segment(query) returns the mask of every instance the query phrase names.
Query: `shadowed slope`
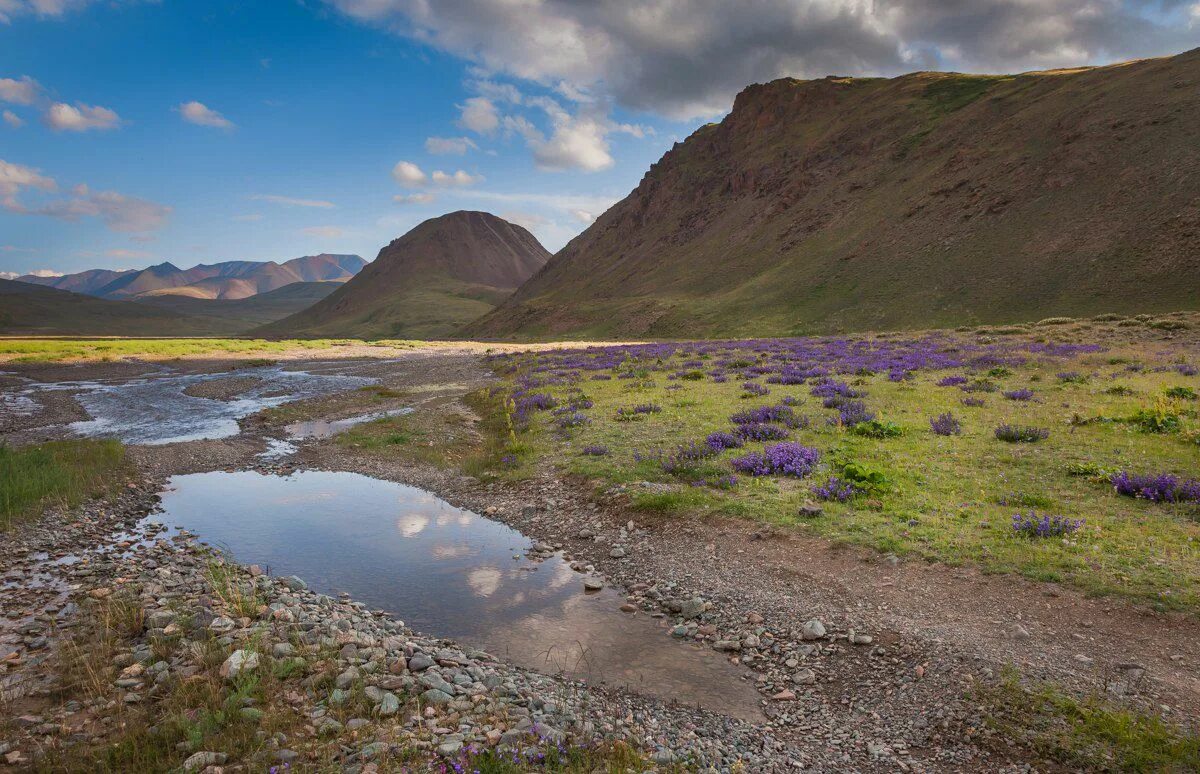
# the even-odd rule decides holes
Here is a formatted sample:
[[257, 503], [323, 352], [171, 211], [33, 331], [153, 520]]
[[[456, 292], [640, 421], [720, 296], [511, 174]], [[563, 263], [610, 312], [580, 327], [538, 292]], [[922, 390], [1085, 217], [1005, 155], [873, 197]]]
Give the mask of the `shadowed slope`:
[[745, 89], [724, 121], [702, 127], [651, 167], [636, 190], [603, 215], [502, 306], [462, 332], [473, 337], [737, 336], [1026, 320], [1052, 316], [1197, 308], [1200, 299], [1200, 50], [1173, 57], [1097, 68], [1006, 76], [917, 73], [893, 79], [779, 80]]

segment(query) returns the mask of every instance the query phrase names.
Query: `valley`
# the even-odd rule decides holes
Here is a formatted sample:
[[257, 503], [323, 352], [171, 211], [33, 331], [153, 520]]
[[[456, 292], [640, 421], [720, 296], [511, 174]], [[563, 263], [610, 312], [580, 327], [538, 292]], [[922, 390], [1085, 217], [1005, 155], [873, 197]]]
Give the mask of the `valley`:
[[[1200, 746], [1189, 728], [1200, 709], [1195, 584], [1196, 369], [1200, 361], [1194, 313], [832, 338], [517, 345], [393, 342], [173, 342], [6, 341], [0, 418], [9, 472], [37, 453], [78, 474], [19, 492], [5, 487], [3, 690], [14, 720], [2, 737], [12, 761], [69, 768], [102, 749], [106, 769], [232, 764], [407, 767], [427, 759], [519, 771], [535, 763], [493, 758], [498, 741], [554, 770], [626, 769], [783, 771], [795, 768], [926, 771], [1192, 767]], [[190, 437], [180, 438], [155, 415], [155, 405], [189, 417]], [[1046, 438], [1008, 443], [1002, 425], [1047, 430]], [[1025, 531], [1024, 514], [1050, 525]], [[1137, 490], [1119, 482], [1149, 474]], [[83, 654], [83, 637], [105, 645]]]

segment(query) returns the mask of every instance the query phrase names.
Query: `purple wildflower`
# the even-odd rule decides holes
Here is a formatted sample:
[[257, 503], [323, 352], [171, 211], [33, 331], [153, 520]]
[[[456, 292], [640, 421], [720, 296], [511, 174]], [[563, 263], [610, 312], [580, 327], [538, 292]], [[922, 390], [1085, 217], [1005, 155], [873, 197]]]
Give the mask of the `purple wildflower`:
[[962, 405], [970, 407], [979, 407], [983, 406], [987, 403], [984, 399], [975, 397], [966, 397], [961, 400]]
[[788, 437], [788, 430], [776, 424], [754, 422], [756, 423], [739, 424], [736, 430], [737, 435], [744, 439], [756, 441], [775, 440], [781, 440]]
[[754, 476], [760, 476], [772, 474], [800, 477], [807, 476], [815, 466], [820, 456], [818, 450], [793, 442], [783, 442], [765, 448], [762, 453], [753, 452], [734, 459], [731, 463], [736, 470]]
[[933, 433], [940, 436], [960, 435], [962, 431], [961, 423], [948, 411], [934, 418], [930, 418], [930, 425]]
[[1074, 533], [1085, 524], [1083, 520], [1075, 520], [1055, 515], [1044, 514], [1039, 518], [1034, 511], [1027, 514], [1014, 514], [1012, 521], [1012, 529], [1016, 534], [1029, 537], [1058, 537]]
[[941, 386], [945, 387], [962, 385], [968, 383], [969, 379], [965, 376], [959, 375], [952, 375], [943, 378], [937, 382], [937, 386]]
[[1006, 423], [997, 427], [994, 432], [996, 439], [1012, 443], [1032, 443], [1047, 439], [1050, 434], [1048, 430], [1031, 426], [1023, 426], [1011, 425]]
[[831, 476], [825, 483], [812, 488], [812, 492], [818, 499], [826, 501], [846, 502], [857, 494], [857, 488], [851, 483], [843, 481], [835, 476]]
[[755, 396], [765, 396], [770, 394], [770, 389], [762, 385], [755, 382], [748, 381], [742, 384], [743, 389], [748, 395]]
[[581, 450], [581, 454], [588, 456], [607, 456], [609, 452], [608, 448], [602, 445], [586, 445]]
[[743, 444], [742, 440], [735, 434], [726, 432], [714, 432], [709, 435], [706, 440], [706, 444], [711, 448], [718, 451], [726, 449], [736, 448], [740, 448]]
[[1035, 393], [1032, 390], [1023, 388], [1009, 391], [1005, 391], [1001, 394], [1007, 399], [1015, 401], [1028, 401], [1032, 399]]
[[1200, 480], [1184, 480], [1173, 474], [1132, 474], [1127, 471], [1122, 471], [1109, 478], [1115, 489], [1121, 495], [1158, 502], [1200, 502]]

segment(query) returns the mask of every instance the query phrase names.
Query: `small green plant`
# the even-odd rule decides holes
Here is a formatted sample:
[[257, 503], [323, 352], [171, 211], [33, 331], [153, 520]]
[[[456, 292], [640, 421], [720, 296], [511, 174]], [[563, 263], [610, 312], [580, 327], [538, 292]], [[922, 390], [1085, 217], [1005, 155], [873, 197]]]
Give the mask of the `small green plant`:
[[842, 479], [862, 491], [878, 493], [886, 491], [890, 485], [888, 478], [883, 472], [858, 462], [850, 461], [840, 466], [840, 473]]
[[872, 419], [867, 421], [858, 423], [851, 428], [851, 432], [857, 435], [877, 439], [894, 438], [903, 435], [903, 428], [894, 422]]
[[1198, 396], [1195, 390], [1186, 386], [1173, 386], [1165, 390], [1165, 394], [1168, 398], [1192, 401], [1197, 400]]
[[1144, 432], [1160, 434], [1167, 434], [1179, 432], [1182, 425], [1180, 416], [1167, 399], [1159, 398], [1152, 407], [1140, 409], [1126, 419], [1127, 422], [1134, 425]]
[[120, 442], [113, 440], [71, 440], [53, 442], [14, 449], [0, 443], [0, 531], [9, 529], [17, 520], [37, 515], [47, 505], [75, 506], [89, 498], [111, 491], [120, 484], [121, 473], [126, 470], [125, 451]]

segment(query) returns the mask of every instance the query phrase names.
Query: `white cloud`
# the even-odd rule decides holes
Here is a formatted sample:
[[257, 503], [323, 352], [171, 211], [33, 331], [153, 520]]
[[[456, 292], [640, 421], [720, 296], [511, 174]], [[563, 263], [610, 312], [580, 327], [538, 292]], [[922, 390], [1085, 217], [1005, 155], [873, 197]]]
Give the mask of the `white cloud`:
[[581, 223], [586, 224], [590, 224], [596, 220], [596, 215], [588, 211], [581, 209], [570, 209], [566, 212], [572, 217]]
[[466, 100], [460, 107], [459, 125], [478, 134], [489, 134], [495, 131], [500, 125], [500, 115], [494, 103], [486, 97], [473, 97]]
[[37, 82], [28, 76], [23, 76], [19, 79], [0, 78], [0, 102], [6, 102], [21, 105], [32, 105], [38, 98], [41, 92], [41, 87]]
[[39, 170], [0, 160], [0, 207], [19, 214], [45, 216], [74, 222], [84, 217], [100, 218], [111, 231], [139, 233], [155, 230], [163, 226], [172, 209], [168, 206], [111, 191], [92, 192], [88, 186], [81, 184], [72, 188], [69, 196], [50, 200], [43, 204], [31, 207], [21, 202], [19, 197], [26, 189], [50, 193], [57, 192], [58, 186], [54, 179], [41, 174]]
[[404, 161], [400, 161], [393, 168], [391, 173], [396, 182], [405, 187], [419, 187], [425, 185], [428, 181], [427, 175], [421, 170], [419, 166], [411, 162]]
[[264, 215], [257, 213], [250, 213], [248, 214], [242, 214], [233, 216], [231, 219], [238, 222], [255, 222], [263, 220]]
[[677, 118], [712, 116], [728, 110], [734, 95], [748, 84], [785, 76], [808, 78], [828, 75], [893, 75], [917, 69], [949, 69], [982, 72], [1015, 71], [1171, 54], [1196, 46], [1190, 3], [1178, 0], [756, 0], [750, 4], [720, 0], [587, 0], [325, 0], [346, 14], [476, 62], [482, 70], [538, 83], [577, 103], [597, 99]]
[[334, 203], [323, 200], [304, 199], [278, 195], [269, 195], [259, 194], [248, 197], [253, 200], [264, 201], [282, 205], [309, 208], [331, 209], [337, 207]]
[[414, 193], [405, 195], [397, 195], [393, 196], [393, 201], [398, 204], [427, 204], [432, 202], [436, 199], [433, 193]]
[[11, 111], [5, 110], [0, 114], [6, 124], [12, 128], [19, 128], [23, 126], [25, 122], [21, 118]]
[[544, 98], [530, 102], [544, 109], [549, 117], [552, 127], [549, 138], [524, 116], [509, 116], [504, 119], [506, 128], [520, 134], [533, 152], [536, 164], [540, 169], [552, 171], [575, 169], [591, 172], [610, 168], [614, 162], [606, 136], [615, 128], [597, 108], [587, 107], [573, 116], [553, 100]]
[[112, 249], [105, 251], [105, 256], [116, 259], [141, 260], [151, 259], [154, 255], [148, 252], [124, 249]]
[[63, 276], [63, 272], [51, 269], [38, 269], [21, 273], [16, 276], [26, 275], [47, 278]]
[[190, 101], [181, 104], [176, 109], [185, 121], [193, 124], [224, 129], [233, 129], [236, 125], [218, 112], [197, 101]]
[[431, 177], [432, 182], [438, 186], [450, 186], [465, 187], [475, 185], [484, 181], [483, 175], [472, 175], [461, 169], [451, 173], [447, 173], [440, 170], [436, 170], [432, 172]]
[[77, 102], [74, 106], [63, 103], [54, 103], [47, 110], [44, 117], [46, 124], [55, 130], [80, 132], [92, 130], [110, 130], [118, 127], [122, 121], [114, 110], [100, 106], [91, 106]]
[[21, 276], [21, 274], [17, 272], [7, 271], [0, 271], [0, 279], [11, 280], [15, 280], [19, 276]]
[[425, 149], [428, 153], [436, 155], [463, 155], [469, 150], [478, 148], [475, 142], [466, 137], [455, 137], [451, 138], [437, 137], [428, 137], [425, 142]]
[[480, 175], [473, 175], [461, 169], [452, 173], [436, 170], [428, 174], [416, 164], [408, 161], [400, 161], [393, 167], [391, 174], [394, 180], [403, 187], [410, 188], [421, 188], [430, 184], [440, 187], [465, 187], [477, 184], [485, 179]]
[[344, 230], [338, 226], [319, 226], [309, 227], [302, 229], [302, 233], [307, 236], [318, 238], [327, 239], [339, 238], [344, 235]]

